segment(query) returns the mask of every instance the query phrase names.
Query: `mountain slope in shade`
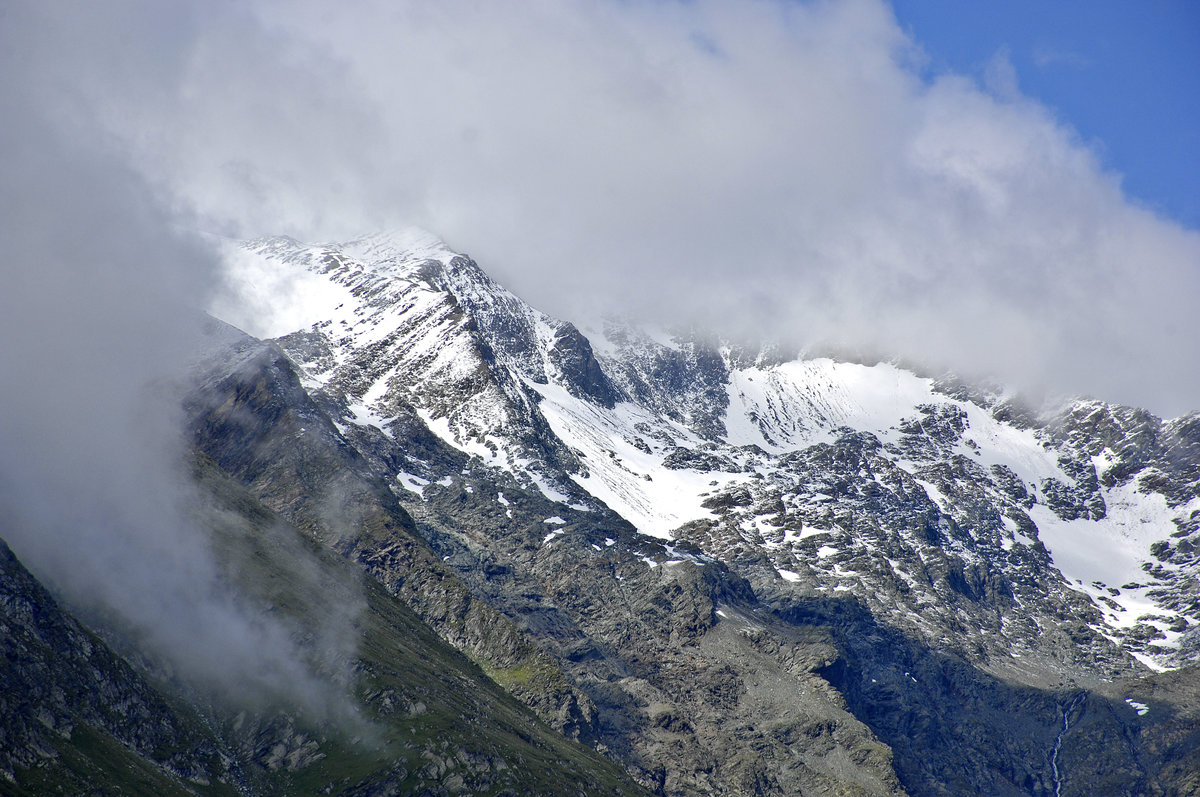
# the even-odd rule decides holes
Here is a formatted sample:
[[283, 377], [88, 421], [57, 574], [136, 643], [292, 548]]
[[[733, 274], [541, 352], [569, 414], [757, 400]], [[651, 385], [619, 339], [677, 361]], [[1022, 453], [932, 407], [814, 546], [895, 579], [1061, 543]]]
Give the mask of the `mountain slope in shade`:
[[143, 674], [137, 672], [99, 638], [62, 609], [41, 584], [20, 563], [5, 543], [0, 542], [0, 629], [4, 655], [0, 659], [0, 733], [0, 793], [23, 794], [106, 791], [137, 794], [237, 793], [231, 784], [238, 776], [217, 737], [206, 727], [199, 714], [167, 701]]

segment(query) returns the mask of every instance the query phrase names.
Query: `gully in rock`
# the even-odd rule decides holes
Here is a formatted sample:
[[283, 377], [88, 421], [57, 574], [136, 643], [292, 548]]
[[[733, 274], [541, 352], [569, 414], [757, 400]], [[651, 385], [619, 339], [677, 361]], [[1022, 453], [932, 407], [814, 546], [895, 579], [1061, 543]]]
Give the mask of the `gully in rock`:
[[1062, 710], [1062, 727], [1055, 739], [1052, 749], [1049, 762], [1053, 779], [1055, 797], [1061, 797], [1064, 779], [1061, 774], [1059, 766], [1058, 759], [1063, 739], [1070, 729], [1072, 722], [1072, 711], [1087, 698], [1083, 692], [1074, 697]]

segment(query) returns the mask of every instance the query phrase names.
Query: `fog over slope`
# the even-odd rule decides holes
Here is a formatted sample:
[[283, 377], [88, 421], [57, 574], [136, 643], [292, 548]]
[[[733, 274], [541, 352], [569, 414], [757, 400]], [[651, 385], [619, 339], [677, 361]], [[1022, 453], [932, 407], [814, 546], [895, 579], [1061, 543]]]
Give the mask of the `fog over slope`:
[[[181, 221], [128, 163], [116, 143], [68, 112], [72, 108], [36, 79], [0, 81], [0, 218], [0, 247], [4, 260], [4, 288], [0, 292], [0, 374], [0, 535], [29, 567], [79, 613], [136, 642], [189, 685], [215, 689], [244, 702], [276, 697], [282, 688], [309, 710], [336, 708], [341, 698], [306, 671], [289, 630], [238, 595], [219, 566], [197, 508], [176, 383], [203, 344], [201, 306], [216, 280], [217, 261], [197, 236], [180, 232]], [[20, 41], [20, 34], [33, 31], [0, 25], [0, 70], [7, 76], [24, 75], [23, 60], [37, 41]]]

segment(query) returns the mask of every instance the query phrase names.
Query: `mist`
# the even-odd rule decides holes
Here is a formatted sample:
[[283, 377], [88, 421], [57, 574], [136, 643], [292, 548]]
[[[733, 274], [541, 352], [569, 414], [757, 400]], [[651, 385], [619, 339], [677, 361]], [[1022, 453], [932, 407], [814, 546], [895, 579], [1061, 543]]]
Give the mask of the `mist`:
[[[8, 8], [0, 30], [0, 194], [0, 244], [4, 281], [0, 304], [0, 534], [24, 563], [79, 615], [119, 637], [139, 641], [147, 655], [186, 687], [242, 704], [284, 708], [324, 719], [353, 720], [341, 683], [308, 667], [314, 656], [334, 674], [353, 653], [355, 640], [343, 639], [347, 616], [335, 616], [338, 628], [326, 634], [317, 628], [318, 650], [302, 650], [294, 641], [296, 630], [266, 615], [264, 608], [238, 591], [212, 548], [211, 517], [193, 483], [178, 388], [202, 346], [202, 308], [217, 279], [219, 261], [202, 239], [186, 231], [195, 223], [133, 167], [120, 141], [103, 133], [90, 117], [89, 98], [61, 82], [47, 63], [69, 46], [61, 32], [43, 27], [61, 7]], [[331, 590], [329, 601], [351, 614], [361, 598]]]

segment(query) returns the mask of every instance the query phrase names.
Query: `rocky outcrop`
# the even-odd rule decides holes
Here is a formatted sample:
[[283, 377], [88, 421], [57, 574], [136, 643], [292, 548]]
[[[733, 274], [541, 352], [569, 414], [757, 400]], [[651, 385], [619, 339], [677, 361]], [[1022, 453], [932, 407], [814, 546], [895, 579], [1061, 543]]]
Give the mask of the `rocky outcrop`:
[[96, 635], [68, 614], [21, 564], [5, 544], [0, 542], [0, 727], [0, 790], [9, 793], [125, 793], [137, 790], [168, 794], [188, 794], [215, 782], [237, 782], [238, 774], [220, 743], [195, 712], [171, 702]]

